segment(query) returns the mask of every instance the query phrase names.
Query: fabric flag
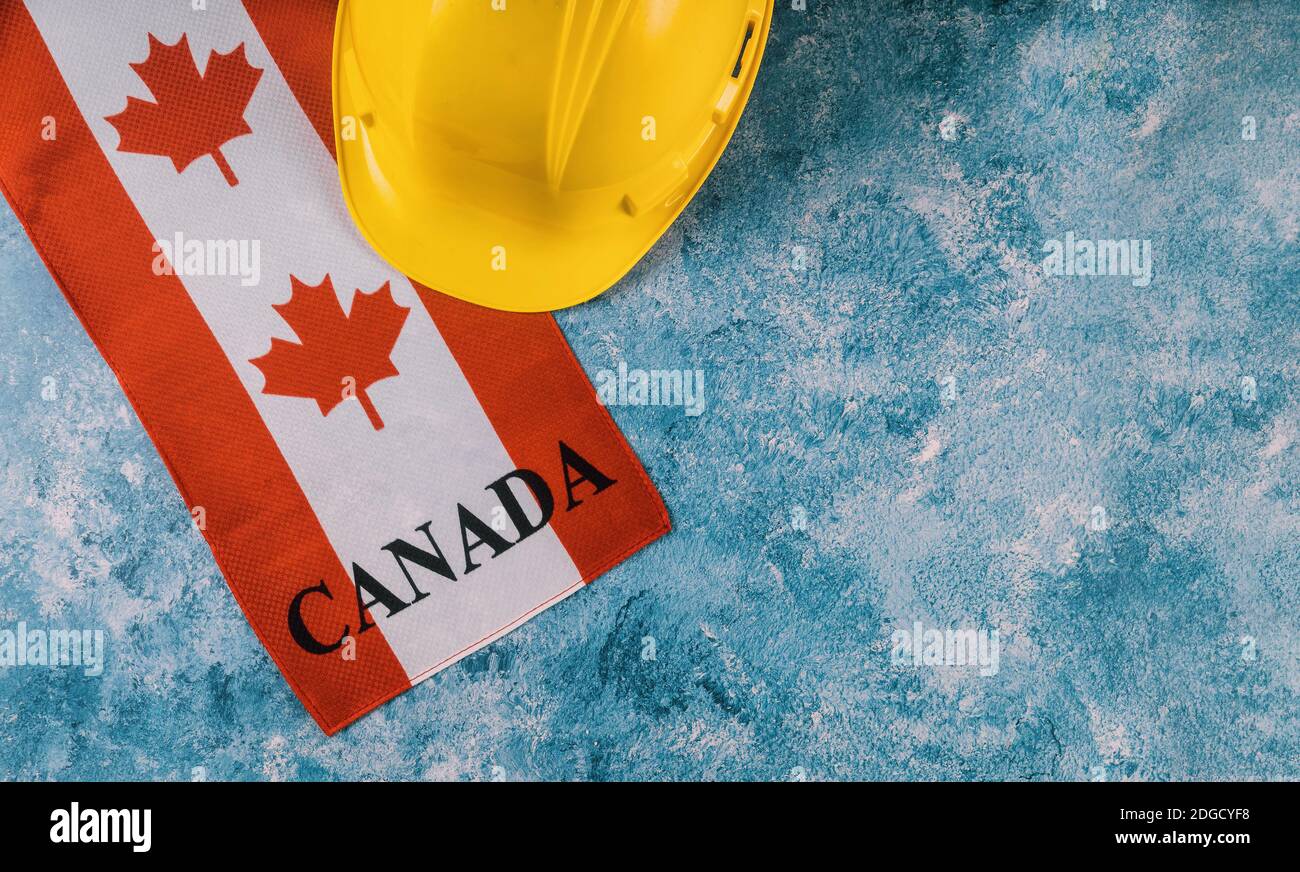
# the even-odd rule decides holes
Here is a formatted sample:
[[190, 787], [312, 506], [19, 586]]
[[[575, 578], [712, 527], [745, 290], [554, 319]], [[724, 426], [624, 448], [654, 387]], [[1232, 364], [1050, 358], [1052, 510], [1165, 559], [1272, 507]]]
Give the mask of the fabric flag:
[[654, 487], [602, 406], [550, 315], [517, 315], [486, 310], [440, 295], [397, 274], [365, 245], [344, 210], [333, 158], [330, 69], [334, 3], [301, 0], [208, 0], [203, 5], [160, 0], [83, 3], [30, 0], [0, 4], [0, 80], [6, 83], [5, 110], [0, 115], [0, 186], [69, 302], [115, 373], [197, 520], [229, 585], [263, 643], [313, 717], [328, 734], [526, 621], [669, 530], [668, 516]]

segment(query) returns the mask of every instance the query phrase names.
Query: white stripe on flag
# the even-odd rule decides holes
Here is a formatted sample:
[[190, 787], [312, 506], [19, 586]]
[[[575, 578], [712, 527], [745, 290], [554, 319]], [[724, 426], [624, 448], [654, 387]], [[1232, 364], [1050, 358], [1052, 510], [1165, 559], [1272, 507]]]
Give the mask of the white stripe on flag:
[[[497, 503], [485, 486], [515, 468], [456, 362], [407, 280], [376, 256], [356, 233], [341, 201], [333, 159], [306, 118], [238, 0], [210, 0], [204, 12], [170, 0], [80, 4], [73, 15], [61, 0], [28, 0], [27, 6], [94, 135], [155, 238], [260, 240], [261, 285], [244, 288], [238, 276], [182, 276], [182, 282], [255, 403], [348, 573], [355, 560], [409, 599], [404, 580], [379, 548], [398, 536], [418, 545], [426, 541], [414, 529], [427, 521], [458, 574], [461, 536], [455, 509], [458, 502], [488, 520]], [[388, 281], [397, 304], [411, 309], [391, 357], [401, 375], [374, 383], [368, 392], [386, 426], [375, 431], [359, 403], [350, 400], [323, 417], [313, 400], [262, 394], [264, 374], [248, 361], [267, 353], [272, 336], [294, 341], [296, 335], [271, 306], [289, 299], [291, 274], [310, 286], [329, 274], [344, 310], [350, 310], [354, 291], [372, 292]], [[581, 575], [550, 526], [492, 561], [485, 546], [474, 553], [482, 568], [452, 584], [424, 574], [421, 585], [430, 597], [390, 618], [381, 605], [371, 612], [408, 675], [415, 681], [493, 639], [538, 609], [577, 588]], [[226, 54], [242, 43], [250, 64], [264, 71], [244, 116], [253, 133], [225, 142], [221, 150], [239, 181], [231, 188], [211, 158], [199, 158], [179, 175], [167, 157], [119, 152], [119, 133], [105, 118], [123, 111], [128, 96], [154, 100], [130, 64], [146, 60], [149, 33], [168, 45], [186, 35], [199, 70], [205, 69], [210, 51]], [[318, 581], [304, 565], [304, 587]]]

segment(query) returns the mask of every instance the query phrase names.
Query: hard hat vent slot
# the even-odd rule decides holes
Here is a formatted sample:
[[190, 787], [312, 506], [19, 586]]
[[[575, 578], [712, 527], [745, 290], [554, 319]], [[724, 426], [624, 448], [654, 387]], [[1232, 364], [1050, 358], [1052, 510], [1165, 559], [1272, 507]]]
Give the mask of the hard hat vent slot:
[[755, 30], [756, 23], [753, 19], [746, 21], [746, 30], [731, 73], [731, 78], [736, 79], [740, 78], [743, 70], [745, 54]]

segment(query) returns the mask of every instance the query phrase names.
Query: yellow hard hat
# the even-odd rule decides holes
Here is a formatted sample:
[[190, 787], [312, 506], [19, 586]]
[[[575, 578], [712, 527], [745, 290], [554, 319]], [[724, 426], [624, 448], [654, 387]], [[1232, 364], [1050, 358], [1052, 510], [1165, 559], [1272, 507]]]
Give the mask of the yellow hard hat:
[[333, 79], [336, 149], [344, 199], [361, 233], [388, 262], [422, 284], [466, 301], [513, 311], [544, 311], [582, 303], [610, 287], [640, 259], [695, 194], [722, 153], [751, 91], [771, 22], [773, 0], [340, 0], [335, 33]]

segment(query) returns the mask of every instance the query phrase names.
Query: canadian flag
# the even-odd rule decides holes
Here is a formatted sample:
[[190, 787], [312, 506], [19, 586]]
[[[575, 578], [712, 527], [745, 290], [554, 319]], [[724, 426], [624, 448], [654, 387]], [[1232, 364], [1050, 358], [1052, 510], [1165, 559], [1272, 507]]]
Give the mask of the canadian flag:
[[670, 525], [660, 497], [596, 396], [551, 317], [493, 312], [447, 298], [398, 274], [367, 247], [346, 216], [333, 163], [329, 81], [334, 4], [251, 0], [208, 0], [203, 9], [170, 0], [90, 3], [31, 0], [0, 5], [0, 80], [8, 83], [0, 127], [0, 186], [64, 293], [121, 383], [192, 511], [201, 517], [215, 558], [254, 629], [312, 716], [329, 733], [504, 634], [665, 533]]

